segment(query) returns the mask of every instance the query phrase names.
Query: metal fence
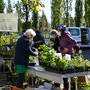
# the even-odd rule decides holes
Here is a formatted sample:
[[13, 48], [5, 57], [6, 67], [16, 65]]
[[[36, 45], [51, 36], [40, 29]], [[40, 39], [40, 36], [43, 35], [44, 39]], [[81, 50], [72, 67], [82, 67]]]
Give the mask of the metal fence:
[[[12, 43], [12, 39], [11, 38], [12, 38], [13, 34], [12, 33], [14, 33], [18, 35], [18, 37], [13, 38], [14, 40], [17, 41], [18, 38], [19, 38], [19, 36], [22, 36], [22, 32], [20, 31], [19, 32], [10, 32], [9, 34], [8, 32], [4, 32], [3, 36], [2, 37], [4, 36], [4, 37], [7, 37], [7, 39], [9, 39], [9, 44], [11, 44]], [[44, 37], [45, 40], [45, 43], [48, 43], [48, 41], [50, 40], [50, 34], [49, 34], [49, 31], [41, 31]], [[9, 38], [10, 38], [10, 39]]]
[[[49, 32], [51, 31], [41, 31], [44, 36], [44, 38], [50, 38]], [[22, 35], [22, 31], [18, 31], [20, 32], [14, 32], [14, 33], [15, 33], [21, 36]], [[8, 34], [8, 32], [4, 32], [4, 34], [2, 35], [7, 36]], [[11, 33], [10, 31], [10, 36], [11, 34], [12, 33], [13, 33], [12, 31]]]

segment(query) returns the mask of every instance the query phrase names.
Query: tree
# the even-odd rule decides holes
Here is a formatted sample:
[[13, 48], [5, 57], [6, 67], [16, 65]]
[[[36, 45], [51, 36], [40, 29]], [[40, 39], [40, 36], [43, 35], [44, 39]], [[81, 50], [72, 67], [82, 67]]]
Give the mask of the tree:
[[7, 12], [8, 13], [13, 13], [12, 4], [11, 6], [11, 2], [12, 1], [8, 0]]
[[64, 23], [68, 28], [70, 25], [70, 18], [71, 14], [70, 16], [72, 9], [72, 1], [74, 0], [63, 0], [64, 4], [64, 12], [63, 17]]
[[86, 27], [90, 27], [90, 0], [85, 0], [85, 17]]
[[83, 0], [76, 0], [75, 7], [75, 25], [76, 27], [80, 27], [82, 25], [83, 17]]
[[0, 0], [0, 13], [4, 13], [5, 4], [4, 4], [3, 0]]
[[62, 23], [61, 21], [63, 10], [62, 6], [63, 8], [63, 4], [62, 0], [52, 0], [51, 3], [51, 18], [52, 28], [56, 28], [57, 26], [58, 25]]
[[46, 17], [44, 13], [44, 11], [42, 11], [41, 23], [41, 27], [44, 32], [45, 29], [46, 21]]
[[42, 11], [42, 15], [43, 16], [39, 17], [39, 26], [40, 30], [44, 30], [42, 31], [47, 30], [48, 30], [48, 25], [49, 27], [46, 15], [44, 14], [44, 10]]
[[[5, 3], [4, 4], [3, 0], [0, 0], [0, 13], [4, 13]], [[1, 36], [3, 33], [4, 32], [0, 32], [0, 39], [1, 37]]]
[[18, 0], [16, 6], [15, 4], [16, 8], [16, 13], [18, 13], [18, 30], [21, 31], [22, 29], [22, 12], [21, 5], [19, 1]]
[[47, 20], [47, 17], [46, 20], [46, 26], [45, 24], [46, 30], [48, 30], [49, 24]]
[[[31, 9], [31, 11], [35, 12], [33, 14], [35, 17], [38, 16], [38, 11], [40, 11], [40, 9], [39, 9], [39, 4], [41, 7], [45, 7], [44, 4], [42, 4], [41, 0], [22, 0], [23, 3], [23, 6], [22, 7], [23, 7], [23, 16], [24, 17], [23, 19], [26, 27], [26, 30], [28, 26], [27, 25], [28, 25], [29, 13]], [[39, 21], [37, 21], [37, 25], [35, 26], [36, 27], [36, 29], [39, 29], [39, 26], [38, 26], [39, 24], [38, 23], [39, 23]], [[38, 17], [37, 17], [38, 18]], [[39, 19], [38, 19], [39, 20]], [[30, 22], [30, 21], [29, 21]]]
[[24, 24], [23, 29], [28, 29], [28, 20], [30, 16], [29, 14], [30, 12], [30, 6], [27, 4], [23, 4], [22, 2], [21, 6], [22, 4], [22, 11], [23, 19], [22, 17], [23, 21], [23, 26]]
[[32, 21], [33, 20], [32, 26], [36, 28], [36, 30], [39, 30], [39, 17], [38, 12], [33, 11]]

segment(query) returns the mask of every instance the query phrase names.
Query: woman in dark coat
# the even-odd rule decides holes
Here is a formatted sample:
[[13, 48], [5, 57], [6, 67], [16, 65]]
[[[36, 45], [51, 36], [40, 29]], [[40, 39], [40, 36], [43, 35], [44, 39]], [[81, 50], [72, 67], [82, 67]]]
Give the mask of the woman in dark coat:
[[29, 40], [33, 38], [36, 34], [35, 33], [32, 29], [27, 30], [24, 34], [24, 36], [20, 37], [18, 40], [16, 45], [15, 58], [14, 62], [16, 65], [18, 75], [17, 84], [16, 86], [19, 88], [23, 88], [23, 82], [27, 67], [29, 63], [29, 55], [33, 56], [37, 56], [38, 55], [38, 51], [34, 49], [31, 47], [30, 48], [30, 44]]
[[38, 48], [39, 46], [45, 44], [44, 36], [43, 35], [41, 31], [37, 30], [33, 27], [30, 29], [33, 29], [35, 31], [36, 35], [33, 39], [34, 43], [32, 47]]
[[50, 30], [50, 36], [51, 34], [52, 38], [55, 38], [54, 44], [52, 46], [54, 49], [55, 50], [58, 52], [59, 52], [58, 49], [59, 45], [60, 47], [59, 42], [59, 38], [58, 33], [54, 28], [51, 32]]

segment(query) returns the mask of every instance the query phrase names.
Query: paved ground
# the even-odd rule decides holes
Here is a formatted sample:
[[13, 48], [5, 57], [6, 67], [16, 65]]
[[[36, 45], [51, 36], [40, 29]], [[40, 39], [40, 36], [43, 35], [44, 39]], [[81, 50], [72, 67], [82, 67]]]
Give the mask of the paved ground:
[[84, 57], [84, 59], [88, 59], [90, 62], [90, 48], [82, 48], [81, 51], [82, 49], [82, 53]]

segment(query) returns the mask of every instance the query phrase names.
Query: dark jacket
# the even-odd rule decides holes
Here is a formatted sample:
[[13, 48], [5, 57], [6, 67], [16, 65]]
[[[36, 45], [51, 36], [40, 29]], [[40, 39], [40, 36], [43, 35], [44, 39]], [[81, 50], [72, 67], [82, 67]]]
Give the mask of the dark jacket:
[[36, 53], [34, 51], [33, 53], [34, 49], [32, 52], [32, 48], [30, 46], [29, 40], [26, 40], [28, 39], [24, 36], [23, 36], [19, 38], [16, 45], [15, 58], [14, 63], [17, 65], [26, 65], [26, 67], [29, 63], [29, 55], [36, 56]]
[[59, 41], [59, 37], [58, 36], [55, 38], [54, 45], [52, 46], [54, 49], [55, 50], [58, 52], [59, 52], [58, 49], [59, 45], [60, 47]]
[[[36, 31], [36, 36], [33, 38], [34, 43], [32, 47], [38, 48], [40, 45], [45, 44], [44, 37], [41, 31], [38, 30]], [[39, 42], [38, 41], [39, 41]], [[37, 43], [38, 42], [38, 43]]]
[[[76, 40], [74, 40], [71, 36], [70, 32], [65, 32], [65, 34], [61, 36], [60, 41], [59, 39], [61, 50], [62, 56], [64, 56], [66, 54], [70, 54], [71, 56], [75, 54], [74, 53], [73, 47], [77, 44]], [[64, 50], [64, 48], [68, 48], [68, 52], [65, 53]]]

